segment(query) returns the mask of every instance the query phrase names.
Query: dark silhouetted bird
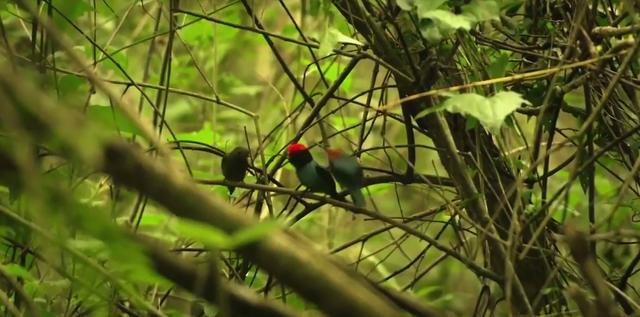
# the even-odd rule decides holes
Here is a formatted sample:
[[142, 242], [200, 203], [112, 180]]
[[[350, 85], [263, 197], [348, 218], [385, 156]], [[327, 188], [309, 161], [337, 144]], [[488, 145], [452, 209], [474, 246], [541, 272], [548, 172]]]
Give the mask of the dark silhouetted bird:
[[[222, 158], [221, 165], [222, 172], [224, 177], [226, 181], [242, 182], [247, 174], [247, 170], [249, 166], [249, 159], [250, 155], [249, 150], [243, 147], [237, 147], [230, 152], [229, 152]], [[227, 187], [231, 196], [235, 190], [235, 186], [228, 185]]]

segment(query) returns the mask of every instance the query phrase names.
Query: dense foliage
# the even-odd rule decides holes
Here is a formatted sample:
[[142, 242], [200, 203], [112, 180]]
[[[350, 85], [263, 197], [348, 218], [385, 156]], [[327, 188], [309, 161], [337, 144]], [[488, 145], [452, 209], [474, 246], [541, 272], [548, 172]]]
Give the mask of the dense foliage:
[[[0, 238], [4, 255], [0, 268], [0, 308], [2, 316], [367, 316], [618, 316], [640, 314], [638, 224], [640, 106], [636, 92], [640, 87], [638, 8], [632, 1], [410, 0], [383, 1], [359, 0], [245, 1], [0, 0]], [[345, 185], [337, 196], [306, 192], [286, 154], [288, 144], [304, 143], [316, 160]], [[249, 149], [249, 169], [243, 182], [224, 181], [221, 159], [238, 146]], [[354, 158], [329, 164], [326, 151], [332, 147]], [[367, 207], [356, 207], [350, 199], [361, 187]], [[244, 170], [230, 172], [227, 158], [225, 175], [243, 178]]]

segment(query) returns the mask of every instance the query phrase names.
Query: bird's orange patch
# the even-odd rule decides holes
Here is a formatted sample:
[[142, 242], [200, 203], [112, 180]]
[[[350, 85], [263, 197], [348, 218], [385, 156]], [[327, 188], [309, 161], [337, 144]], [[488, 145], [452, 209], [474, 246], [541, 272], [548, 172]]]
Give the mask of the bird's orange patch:
[[342, 152], [338, 150], [330, 149], [326, 149], [327, 155], [329, 159], [334, 159], [342, 157]]

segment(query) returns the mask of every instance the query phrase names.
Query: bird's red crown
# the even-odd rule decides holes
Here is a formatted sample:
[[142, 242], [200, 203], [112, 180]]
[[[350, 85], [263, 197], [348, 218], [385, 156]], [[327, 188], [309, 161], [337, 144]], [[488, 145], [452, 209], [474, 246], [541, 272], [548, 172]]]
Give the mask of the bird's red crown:
[[307, 150], [307, 147], [304, 145], [299, 143], [296, 143], [289, 145], [287, 153], [290, 154], [302, 151]]

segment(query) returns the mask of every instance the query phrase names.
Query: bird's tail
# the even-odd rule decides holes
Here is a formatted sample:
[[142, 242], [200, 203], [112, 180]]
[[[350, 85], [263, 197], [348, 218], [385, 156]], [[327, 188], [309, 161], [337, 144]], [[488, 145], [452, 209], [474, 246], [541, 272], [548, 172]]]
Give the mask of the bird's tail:
[[356, 189], [349, 189], [349, 192], [353, 201], [354, 205], [361, 208], [365, 208], [366, 206], [366, 200], [360, 188]]
[[329, 196], [333, 199], [343, 202], [347, 202], [346, 201], [341, 195], [339, 195], [337, 191], [335, 191], [329, 194]]
[[[229, 195], [231, 196], [235, 190], [235, 186], [228, 185], [230, 186], [225, 186], [227, 187], [229, 191]], [[227, 181], [225, 177], [224, 181]]]

